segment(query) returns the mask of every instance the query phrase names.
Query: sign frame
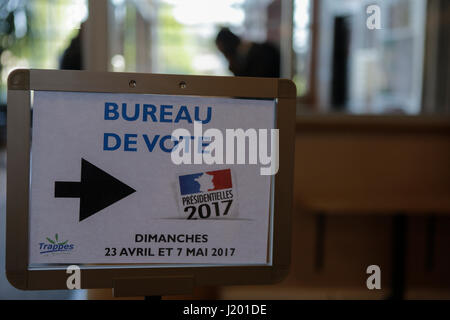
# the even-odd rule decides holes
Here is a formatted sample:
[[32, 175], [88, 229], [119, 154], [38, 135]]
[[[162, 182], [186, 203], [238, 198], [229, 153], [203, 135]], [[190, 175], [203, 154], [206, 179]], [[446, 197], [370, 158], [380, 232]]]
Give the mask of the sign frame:
[[142, 267], [138, 264], [121, 267], [95, 264], [95, 268], [85, 268], [81, 265], [81, 289], [112, 288], [115, 296], [138, 296], [184, 294], [192, 293], [194, 286], [269, 284], [281, 281], [289, 271], [291, 252], [291, 227], [293, 199], [294, 146], [295, 138], [296, 88], [293, 82], [288, 79], [173, 75], [133, 73], [121, 73], [24, 69], [17, 69], [10, 74], [8, 80], [7, 151], [7, 213], [6, 236], [6, 275], [8, 280], [14, 287], [24, 290], [34, 290], [67, 289], [66, 283], [68, 276], [65, 267], [29, 268], [29, 216], [31, 148], [31, 91], [58, 91], [180, 95], [187, 96], [232, 97], [277, 100], [275, 129], [279, 129], [279, 170], [275, 177], [273, 194], [272, 255], [272, 265], [254, 266], [224, 266], [160, 267], [154, 268]]

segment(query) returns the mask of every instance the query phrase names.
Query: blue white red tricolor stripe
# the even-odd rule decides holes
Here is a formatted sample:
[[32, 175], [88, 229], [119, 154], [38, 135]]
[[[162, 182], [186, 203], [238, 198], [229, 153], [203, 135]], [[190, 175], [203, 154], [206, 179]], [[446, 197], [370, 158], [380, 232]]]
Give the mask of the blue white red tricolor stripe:
[[183, 195], [193, 194], [197, 193], [214, 191], [232, 188], [232, 184], [231, 173], [230, 169], [225, 169], [223, 170], [211, 171], [198, 173], [179, 176], [180, 191], [182, 196]]

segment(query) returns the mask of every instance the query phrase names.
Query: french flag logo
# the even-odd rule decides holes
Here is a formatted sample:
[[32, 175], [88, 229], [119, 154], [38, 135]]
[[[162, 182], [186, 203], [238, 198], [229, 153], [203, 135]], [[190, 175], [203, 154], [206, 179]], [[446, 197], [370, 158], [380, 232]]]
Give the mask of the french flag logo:
[[191, 174], [179, 176], [179, 180], [180, 188], [181, 195], [185, 195], [228, 189], [232, 188], [231, 172], [229, 168], [224, 170], [210, 171], [201, 173]]

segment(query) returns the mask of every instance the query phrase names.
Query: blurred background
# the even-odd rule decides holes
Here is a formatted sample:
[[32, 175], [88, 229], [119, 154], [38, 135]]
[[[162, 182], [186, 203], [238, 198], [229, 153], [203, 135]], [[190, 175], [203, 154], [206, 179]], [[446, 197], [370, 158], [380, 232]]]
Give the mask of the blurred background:
[[[238, 52], [245, 52], [250, 63], [263, 64], [248, 48], [275, 48], [279, 62], [279, 77], [293, 79], [297, 87], [297, 110], [292, 265], [290, 275], [282, 283], [272, 286], [235, 286], [215, 288], [199, 288], [191, 298], [304, 299], [379, 299], [450, 298], [450, 62], [450, 2], [443, 0], [189, 0], [0, 0], [0, 165], [1, 185], [0, 298], [92, 298], [111, 298], [111, 290], [95, 290], [75, 292], [23, 293], [11, 287], [4, 277], [5, 171], [6, 79], [14, 68], [77, 69], [96, 71], [162, 73], [205, 75], [233, 75], [232, 59], [218, 49], [216, 38], [222, 27], [239, 37]], [[382, 285], [380, 290], [369, 290], [366, 286], [368, 265], [380, 266]], [[370, 28], [372, 23], [379, 17], [379, 28]]]

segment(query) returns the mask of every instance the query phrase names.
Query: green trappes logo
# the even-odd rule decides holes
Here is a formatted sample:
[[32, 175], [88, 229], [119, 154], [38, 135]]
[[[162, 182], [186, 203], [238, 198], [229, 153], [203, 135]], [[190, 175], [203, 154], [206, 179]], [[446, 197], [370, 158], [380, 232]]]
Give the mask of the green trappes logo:
[[68, 240], [60, 240], [59, 237], [58, 233], [56, 233], [53, 240], [52, 238], [46, 237], [47, 243], [43, 242], [38, 244], [40, 245], [39, 246], [40, 254], [47, 254], [64, 253], [68, 253], [74, 249], [74, 244], [70, 244]]

